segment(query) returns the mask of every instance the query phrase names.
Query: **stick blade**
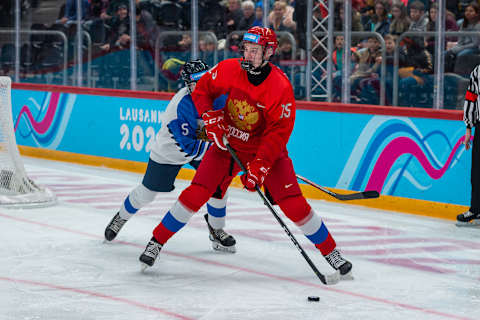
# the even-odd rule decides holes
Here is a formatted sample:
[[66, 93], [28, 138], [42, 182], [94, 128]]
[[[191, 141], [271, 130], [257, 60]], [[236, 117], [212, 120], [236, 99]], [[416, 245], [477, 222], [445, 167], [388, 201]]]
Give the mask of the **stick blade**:
[[340, 283], [341, 277], [339, 271], [337, 271], [334, 273], [325, 275], [325, 280], [324, 284], [329, 285], [333, 285], [338, 283], [339, 281]]
[[351, 200], [370, 199], [377, 198], [380, 196], [378, 191], [374, 190], [368, 190], [370, 191], [366, 191], [348, 194], [337, 194], [334, 196], [338, 199], [343, 200]]
[[380, 196], [378, 191], [374, 190], [370, 190], [362, 192], [364, 199], [377, 198]]

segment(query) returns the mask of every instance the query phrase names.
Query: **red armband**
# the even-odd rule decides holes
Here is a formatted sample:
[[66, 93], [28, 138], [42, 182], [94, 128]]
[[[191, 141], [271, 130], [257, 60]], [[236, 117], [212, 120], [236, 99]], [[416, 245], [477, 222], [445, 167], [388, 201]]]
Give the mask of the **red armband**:
[[472, 102], [476, 102], [477, 100], [478, 95], [472, 92], [467, 90], [466, 92], [465, 99], [466, 100]]

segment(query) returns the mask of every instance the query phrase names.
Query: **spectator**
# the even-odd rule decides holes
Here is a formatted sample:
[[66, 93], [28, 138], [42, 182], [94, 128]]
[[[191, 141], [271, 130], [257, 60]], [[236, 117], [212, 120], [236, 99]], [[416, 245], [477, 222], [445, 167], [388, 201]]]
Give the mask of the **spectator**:
[[109, 0], [91, 0], [90, 3], [90, 9], [93, 16], [98, 17], [104, 17], [108, 8], [109, 4]]
[[425, 32], [427, 27], [428, 19], [426, 16], [425, 11], [425, 7], [424, 3], [417, 0], [410, 5], [410, 14], [411, 24], [409, 28], [409, 31]]
[[[384, 37], [385, 45], [385, 52], [386, 66], [387, 78], [390, 74], [393, 79], [394, 57], [396, 46], [396, 40], [397, 40], [396, 36], [394, 36], [389, 34]], [[399, 62], [400, 66], [402, 65], [404, 61], [402, 57], [403, 57], [402, 52], [399, 52]]]
[[292, 43], [290, 38], [286, 36], [284, 36], [279, 38], [278, 53], [279, 59], [282, 60], [291, 60], [295, 58], [292, 54], [293, 54], [292, 47]]
[[[118, 6], [115, 16], [104, 22], [109, 24], [109, 31], [105, 43], [99, 47], [101, 50], [108, 55], [100, 67], [100, 81], [104, 87], [125, 88], [129, 87], [130, 74], [128, 60], [129, 62], [130, 30], [130, 17], [127, 5], [122, 4]], [[114, 79], [118, 80], [118, 84], [115, 84]]]
[[[355, 101], [359, 101], [358, 95], [361, 90], [360, 84], [361, 80], [371, 77], [378, 77], [377, 73], [379, 69], [381, 61], [381, 55], [380, 44], [378, 40], [375, 36], [370, 36], [367, 41], [367, 48], [363, 48], [352, 53], [352, 62], [355, 64], [353, 72], [350, 78], [350, 83], [352, 99]], [[340, 76], [333, 79], [334, 88], [337, 95], [341, 93], [342, 83], [342, 79]]]
[[[344, 35], [339, 35], [334, 37], [334, 50], [332, 54], [332, 62], [333, 66], [332, 83], [336, 83], [338, 92], [334, 92], [334, 99], [340, 102], [341, 90], [340, 86], [342, 81], [343, 60], [344, 56]], [[351, 48], [352, 53], [356, 51], [355, 48]], [[327, 75], [325, 72], [322, 76], [322, 78], [326, 77]]]
[[126, 5], [120, 4], [117, 9], [116, 16], [111, 19], [110, 29], [110, 33], [105, 44], [100, 48], [105, 51], [120, 50], [124, 49], [128, 47], [130, 43], [130, 30], [129, 13]]
[[409, 57], [405, 61], [405, 67], [399, 70], [399, 75], [401, 78], [399, 85], [399, 104], [402, 106], [412, 106], [419, 107], [427, 101], [421, 97], [424, 92], [427, 96], [431, 94], [430, 86], [432, 83], [433, 64], [431, 54], [425, 48], [423, 37], [407, 37], [403, 39], [404, 45], [402, 49], [405, 57]]
[[[255, 19], [255, 6], [252, 0], [245, 0], [241, 5], [242, 13], [243, 11], [243, 16], [239, 23], [238, 28], [238, 30], [247, 30], [254, 25], [253, 24], [253, 23]], [[262, 13], [263, 15], [263, 10]]]
[[332, 54], [332, 61], [335, 73], [334, 76], [335, 78], [335, 75], [341, 75], [341, 71], [343, 66], [344, 44], [344, 37], [343, 35], [339, 35], [334, 38], [334, 50]]
[[210, 0], [199, 1], [199, 26], [201, 30], [210, 31], [216, 34], [219, 39], [225, 36], [224, 27], [223, 28], [224, 18], [224, 8], [220, 5], [218, 1]]
[[389, 32], [390, 24], [390, 20], [388, 11], [389, 11], [386, 1], [382, 0], [375, 0], [375, 13], [365, 25], [365, 31], [370, 31], [377, 32], [384, 36]]
[[304, 49], [306, 48], [306, 32], [307, 0], [295, 0], [294, 5], [294, 10], [292, 18], [296, 25], [296, 38], [298, 43], [298, 47]]
[[281, 1], [276, 1], [274, 4], [272, 13], [270, 21], [270, 28], [277, 32], [280, 31], [285, 31], [293, 33], [295, 29], [295, 24], [292, 19], [291, 23], [288, 22], [288, 18], [286, 14], [287, 11], [285, 2]]
[[129, 0], [109, 0], [107, 9], [102, 13], [101, 18], [105, 20], [106, 21], [108, 21], [117, 14], [119, 5], [123, 5], [128, 8], [130, 3]]
[[[394, 70], [395, 66], [394, 60], [394, 56], [396, 48], [396, 36], [391, 35], [387, 35], [384, 37], [385, 45], [385, 59], [386, 73], [385, 77], [386, 83], [386, 104], [390, 105], [392, 101], [393, 79]], [[403, 66], [405, 61], [405, 57], [403, 53], [399, 51], [399, 67]]]
[[[333, 78], [338, 77], [336, 76], [341, 76], [343, 67], [344, 51], [344, 37], [343, 35], [339, 35], [335, 37], [334, 38], [334, 50], [332, 54], [332, 58], [333, 68], [334, 73]], [[352, 54], [356, 52], [356, 48], [352, 47], [351, 50], [350, 50]]]
[[[66, 0], [64, 16], [60, 19], [56, 21], [57, 23], [66, 24], [76, 23], [77, 19], [77, 1], [75, 0]], [[81, 0], [81, 9], [82, 11], [81, 16], [81, 20], [83, 20], [87, 18], [90, 10], [90, 5], [89, 0]]]
[[[455, 62], [457, 58], [480, 53], [479, 47], [480, 43], [480, 40], [478, 36], [463, 36], [455, 45], [446, 52], [445, 72], [453, 72]], [[472, 1], [466, 8], [464, 13], [465, 17], [463, 22], [460, 28], [460, 31], [465, 31], [480, 32], [480, 6], [476, 3]]]
[[356, 65], [353, 73], [350, 77], [350, 83], [352, 90], [352, 99], [359, 99], [358, 95], [362, 88], [361, 88], [360, 84], [361, 80], [371, 77], [378, 78], [378, 73], [381, 62], [381, 55], [380, 44], [378, 40], [375, 36], [368, 36], [368, 47], [364, 49], [359, 50], [353, 53], [353, 61]]
[[215, 40], [213, 36], [207, 34], [199, 38], [199, 46], [200, 56], [201, 60], [205, 61], [208, 65], [215, 65], [216, 63], [214, 60], [214, 54], [217, 49], [217, 45]]
[[288, 71], [293, 67], [288, 65], [289, 60], [293, 60], [294, 58], [292, 54], [293, 53], [292, 48], [292, 43], [289, 37], [285, 36], [279, 38], [278, 43], [278, 48], [275, 54], [272, 58], [272, 63], [276, 64], [285, 74], [290, 75]]
[[256, 3], [255, 8], [255, 18], [252, 24], [252, 28], [254, 26], [258, 26], [263, 27], [263, 8], [262, 1], [261, 3], [260, 1]]
[[427, 12], [429, 11], [430, 5], [433, 2], [435, 2], [435, 0], [414, 0], [416, 1], [410, 0], [400, 0], [407, 6], [407, 10], [409, 10], [414, 2], [421, 2], [423, 5], [424, 11]]
[[450, 11], [454, 16], [455, 18], [455, 20], [457, 20], [459, 15], [459, 5], [458, 0], [446, 0], [446, 10]]
[[137, 32], [136, 36], [137, 46], [138, 49], [145, 50], [151, 52], [152, 56], [154, 55], [155, 46], [155, 42], [159, 33], [159, 30], [150, 12], [140, 9], [137, 5], [136, 10], [136, 28]]
[[191, 34], [185, 33], [181, 35], [183, 36], [182, 37], [178, 43], [178, 47], [179, 51], [184, 52], [191, 51], [192, 39], [190, 35]]
[[[362, 24], [362, 26], [366, 25], [369, 20], [375, 15], [375, 0], [368, 0], [363, 7], [358, 10], [360, 14], [360, 20]], [[340, 5], [343, 6], [343, 2], [340, 2]]]
[[[191, 28], [191, 0], [178, 0], [178, 4], [180, 5], [181, 9], [181, 13], [180, 13], [182, 24], [183, 30], [190, 30]], [[198, 1], [197, 4], [200, 10], [200, 4]], [[200, 13], [199, 11], [199, 15], [200, 17]]]
[[[293, 18], [294, 7], [290, 6], [287, 0], [278, 0], [273, 3], [273, 8], [268, 17], [269, 24], [272, 26], [282, 23], [288, 30], [285, 30], [292, 32], [296, 30], [296, 23]], [[280, 11], [281, 13], [281, 19], [280, 16]]]
[[[334, 31], [343, 31], [344, 21], [344, 9], [343, 2], [335, 1], [334, 22]], [[352, 17], [351, 21], [352, 25], [351, 31], [364, 31], [363, 26], [361, 22], [361, 17], [360, 13], [352, 8]], [[363, 40], [352, 36], [351, 46], [355, 47]]]
[[137, 76], [139, 81], [143, 81], [149, 77], [153, 77], [155, 50], [155, 43], [159, 33], [159, 29], [150, 12], [146, 10], [142, 10], [138, 4], [136, 7], [136, 37], [137, 59]]
[[[436, 31], [437, 14], [438, 8], [438, 3], [434, 3], [430, 6], [429, 15], [429, 21], [427, 25], [427, 31]], [[454, 16], [452, 12], [446, 11], [445, 18], [446, 16], [445, 23], [445, 31], [456, 31], [459, 29]], [[427, 50], [433, 54], [435, 49], [435, 37], [427, 37], [426, 40]], [[447, 43], [452, 41], [452, 37], [447, 37], [446, 39]]]
[[[213, 38], [208, 35], [206, 35], [199, 38], [199, 50], [202, 52], [208, 52], [210, 53], [216, 50], [215, 42]], [[202, 59], [200, 60], [205, 60], [203, 59]]]
[[407, 14], [407, 9], [402, 2], [395, 2], [392, 6], [391, 12], [392, 14], [392, 20], [389, 29], [390, 34], [398, 36], [405, 32], [409, 30], [411, 22]]
[[243, 13], [240, 7], [240, 0], [228, 0], [227, 4], [227, 8], [225, 10], [224, 19], [225, 35], [227, 35], [234, 31], [239, 30], [238, 28], [240, 21], [243, 17]]
[[[246, 29], [240, 29], [240, 24], [245, 17], [244, 13], [242, 9], [237, 9], [237, 5], [239, 2], [235, 0], [229, 0], [227, 10], [227, 14], [229, 14], [230, 18], [227, 17], [225, 18], [227, 30], [227, 39], [229, 39], [229, 49], [237, 54], [239, 52], [240, 48], [241, 37], [242, 35], [238, 33], [232, 33], [235, 31], [248, 30]], [[237, 17], [239, 11], [241, 15], [238, 20]], [[250, 17], [253, 18], [253, 13]]]
[[[385, 64], [386, 68], [385, 81], [385, 91], [386, 105], [391, 105], [392, 99], [393, 78], [394, 68], [394, 55], [396, 47], [396, 37], [392, 35], [388, 34], [384, 37], [385, 45]], [[371, 77], [361, 81], [363, 81], [360, 86], [362, 89], [360, 96], [362, 104], [363, 103], [376, 105], [380, 103], [380, 79], [377, 77]], [[402, 52], [399, 52], [399, 65], [403, 67], [405, 58]], [[380, 64], [382, 61], [382, 56], [378, 57]]]
[[357, 11], [359, 11], [366, 6], [367, 6], [367, 2], [371, 2], [373, 0], [352, 0], [352, 8], [356, 10]]
[[[334, 27], [335, 31], [343, 31], [344, 21], [344, 11], [343, 2], [336, 2], [335, 10]], [[361, 17], [358, 11], [357, 11], [352, 8], [352, 20], [351, 18], [352, 26], [352, 31], [364, 31], [364, 29], [361, 22]]]

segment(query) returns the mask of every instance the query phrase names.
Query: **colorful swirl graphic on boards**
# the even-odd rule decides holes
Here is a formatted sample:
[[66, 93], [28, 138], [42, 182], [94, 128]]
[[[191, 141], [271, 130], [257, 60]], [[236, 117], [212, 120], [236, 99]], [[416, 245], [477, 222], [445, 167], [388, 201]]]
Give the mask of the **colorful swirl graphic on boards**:
[[464, 150], [462, 143], [464, 137], [461, 133], [452, 139], [440, 130], [433, 130], [425, 134], [421, 133], [414, 123], [409, 118], [394, 118], [383, 116], [374, 116], [365, 127], [359, 137], [337, 183], [338, 188], [357, 190], [365, 189], [378, 191], [383, 194], [394, 195], [400, 183], [407, 182], [416, 189], [422, 191], [431, 188], [431, 181], [439, 179], [450, 169], [454, 167]]
[[74, 103], [76, 99], [76, 95], [72, 94], [53, 92], [48, 92], [43, 95], [40, 105], [32, 96], [27, 100], [30, 102], [22, 107], [15, 120], [15, 132], [25, 139], [31, 138], [36, 146], [51, 149], [56, 149], [60, 143], [62, 139], [72, 111]]

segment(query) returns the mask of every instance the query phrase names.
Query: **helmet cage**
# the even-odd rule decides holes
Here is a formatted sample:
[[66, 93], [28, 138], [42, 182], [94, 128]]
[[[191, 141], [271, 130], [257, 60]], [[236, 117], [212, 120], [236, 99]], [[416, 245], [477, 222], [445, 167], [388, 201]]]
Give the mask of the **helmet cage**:
[[[259, 27], [252, 27], [244, 34], [243, 39], [241, 45], [241, 51], [244, 52], [245, 43], [249, 42], [252, 43], [258, 44], [262, 46], [262, 59], [261, 66], [266, 62], [265, 55], [268, 48], [272, 48], [272, 56], [273, 56], [278, 45], [275, 33], [271, 29]], [[244, 57], [241, 60], [241, 65], [243, 69], [250, 72], [255, 69], [253, 65], [250, 61], [246, 61]]]
[[206, 64], [201, 60], [194, 60], [186, 63], [183, 68], [181, 74], [182, 80], [184, 81], [185, 85], [191, 93], [195, 87], [193, 85], [207, 72], [209, 68], [207, 64]]

